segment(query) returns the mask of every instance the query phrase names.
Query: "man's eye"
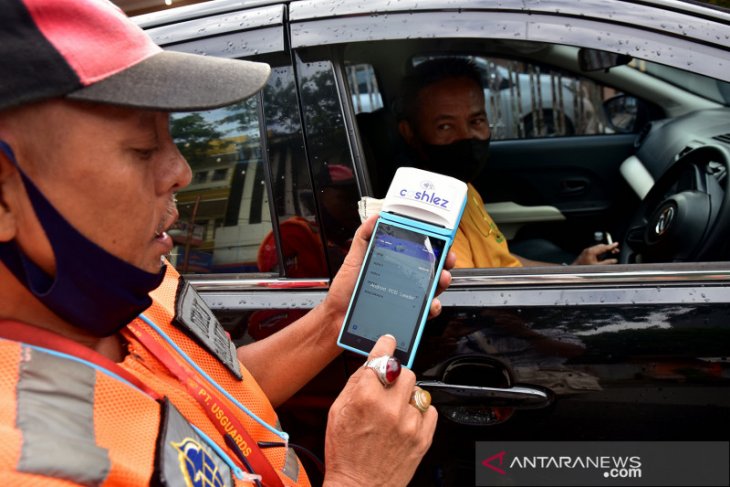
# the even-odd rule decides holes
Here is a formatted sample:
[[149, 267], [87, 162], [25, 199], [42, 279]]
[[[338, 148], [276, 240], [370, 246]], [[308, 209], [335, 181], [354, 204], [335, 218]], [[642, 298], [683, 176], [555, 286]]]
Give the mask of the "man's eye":
[[442, 125], [438, 125], [437, 128], [438, 130], [443, 131], [449, 130], [453, 127], [452, 126], [451, 124], [440, 124]]
[[472, 125], [477, 126], [481, 126], [485, 124], [486, 124], [486, 119], [482, 118], [480, 118], [472, 120]]
[[140, 159], [147, 160], [151, 158], [154, 154], [157, 149], [158, 148], [145, 148], [143, 149], [134, 149], [135, 152]]

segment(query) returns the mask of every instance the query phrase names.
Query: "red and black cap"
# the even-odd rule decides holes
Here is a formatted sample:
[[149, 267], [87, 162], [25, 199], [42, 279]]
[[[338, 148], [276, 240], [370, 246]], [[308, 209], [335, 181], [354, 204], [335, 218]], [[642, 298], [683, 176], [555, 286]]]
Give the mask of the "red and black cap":
[[116, 6], [106, 0], [0, 0], [0, 110], [46, 99], [61, 97], [124, 106], [167, 111], [186, 111], [220, 107], [246, 98], [260, 89], [268, 78], [271, 69], [266, 64], [165, 51], [160, 48]]

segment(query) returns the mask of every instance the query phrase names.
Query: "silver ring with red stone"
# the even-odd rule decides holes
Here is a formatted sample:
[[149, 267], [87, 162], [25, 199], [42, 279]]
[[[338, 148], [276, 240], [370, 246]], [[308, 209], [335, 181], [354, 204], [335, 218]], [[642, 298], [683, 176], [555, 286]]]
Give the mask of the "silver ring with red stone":
[[392, 385], [401, 373], [401, 366], [400, 361], [396, 358], [388, 355], [384, 355], [379, 357], [369, 360], [364, 364], [364, 367], [372, 369], [376, 374], [380, 382], [386, 387]]

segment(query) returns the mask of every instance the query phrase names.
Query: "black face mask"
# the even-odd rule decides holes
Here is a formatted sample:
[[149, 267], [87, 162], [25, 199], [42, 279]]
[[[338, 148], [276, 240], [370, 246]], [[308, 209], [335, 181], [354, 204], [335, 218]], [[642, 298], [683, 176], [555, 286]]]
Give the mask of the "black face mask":
[[488, 157], [489, 139], [483, 140], [473, 138], [460, 140], [452, 143], [443, 145], [423, 144], [422, 148], [427, 158], [423, 163], [422, 168], [434, 172], [447, 175], [458, 179], [464, 182], [471, 182], [479, 175], [486, 165]]
[[15, 241], [0, 242], [0, 260], [31, 293], [47, 307], [66, 321], [99, 337], [112, 335], [152, 304], [149, 292], [157, 288], [164, 278], [165, 266], [157, 273], [148, 273], [112, 255], [79, 233], [52, 205], [35, 185], [19, 167], [11, 149], [6, 143], [0, 140], [0, 148], [18, 168], [33, 208], [50, 242], [55, 256], [56, 268], [56, 277], [48, 275], [25, 255]]

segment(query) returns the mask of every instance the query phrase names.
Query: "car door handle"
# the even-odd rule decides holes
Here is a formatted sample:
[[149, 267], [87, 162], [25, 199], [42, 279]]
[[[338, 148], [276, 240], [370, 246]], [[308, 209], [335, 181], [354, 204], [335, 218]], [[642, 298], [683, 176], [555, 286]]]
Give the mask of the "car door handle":
[[561, 188], [561, 194], [580, 194], [586, 191], [589, 185], [589, 180], [582, 178], [573, 178], [569, 179], [562, 180], [560, 184]]
[[547, 407], [554, 401], [554, 395], [548, 390], [525, 385], [511, 387], [507, 388], [453, 384], [446, 383], [439, 381], [418, 381], [417, 385], [430, 393], [432, 397], [432, 404], [455, 405], [479, 404], [492, 407], [510, 407], [518, 409], [538, 409]]

